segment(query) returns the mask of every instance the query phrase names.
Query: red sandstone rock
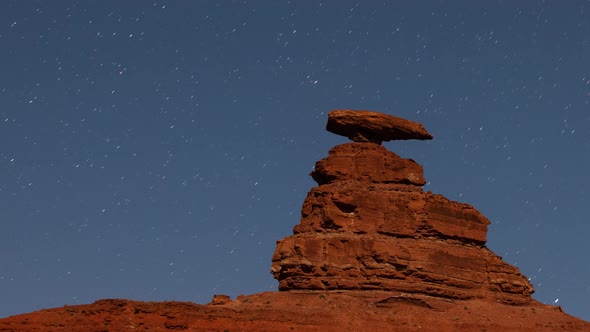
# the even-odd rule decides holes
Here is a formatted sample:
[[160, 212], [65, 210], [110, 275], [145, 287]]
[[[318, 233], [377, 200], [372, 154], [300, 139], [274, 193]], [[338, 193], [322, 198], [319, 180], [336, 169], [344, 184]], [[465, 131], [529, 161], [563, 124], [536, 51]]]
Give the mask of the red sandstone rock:
[[415, 122], [390, 115], [377, 112], [354, 110], [334, 110], [329, 113], [328, 117], [327, 130], [336, 134], [347, 137], [356, 142], [371, 142], [381, 144], [383, 141], [417, 139], [422, 140], [428, 140], [433, 138], [431, 134], [420, 124]]
[[301, 221], [294, 229], [294, 234], [306, 233], [346, 232], [353, 236], [357, 234], [379, 234], [402, 238], [406, 237], [417, 238], [437, 238], [443, 240], [457, 240], [463, 243], [485, 245], [488, 220], [470, 205], [451, 201], [440, 195], [422, 192], [419, 187], [394, 184], [373, 184], [369, 187], [363, 186], [353, 181], [345, 181], [312, 188], [303, 204]]
[[68, 306], [0, 319], [0, 332], [117, 332], [140, 331], [223, 331], [236, 332], [245, 331], [258, 332], [307, 331], [311, 332], [374, 331], [521, 331], [525, 332], [550, 331], [590, 331], [590, 323], [565, 314], [560, 308], [541, 304], [535, 301], [520, 306], [506, 305], [487, 299], [453, 300], [438, 297], [392, 291], [290, 291], [286, 292], [269, 292], [247, 296], [218, 305], [201, 305], [184, 302], [143, 302], [123, 300], [102, 300], [86, 305]]
[[396, 183], [411, 184], [419, 186], [423, 186], [426, 182], [423, 176], [423, 170], [421, 166], [411, 159], [404, 159], [386, 149], [385, 147], [370, 143], [361, 144], [357, 143], [348, 143], [336, 146], [329, 151], [329, 157], [317, 162], [314, 170], [311, 175], [317, 183], [321, 185], [330, 183], [336, 180], [351, 180], [372, 183]]
[[208, 304], [211, 305], [221, 305], [229, 303], [231, 300], [229, 296], [227, 295], [214, 295], [212, 301]]
[[332, 148], [328, 157], [318, 162], [312, 175], [320, 185], [310, 191], [303, 205], [300, 223], [294, 229], [295, 235], [278, 241], [271, 268], [281, 290], [374, 290], [397, 291], [456, 299], [489, 298], [503, 303], [518, 304], [529, 303], [534, 290], [528, 279], [485, 247], [488, 220], [470, 205], [451, 201], [442, 196], [423, 192], [421, 186], [425, 183], [421, 167], [412, 160], [403, 159], [381, 146], [369, 143], [347, 143]]
[[500, 303], [513, 304], [525, 304], [530, 302], [533, 289], [526, 278], [514, 267], [506, 263], [485, 247], [469, 246], [446, 241], [423, 239], [419, 241], [411, 238], [396, 238], [388, 236], [334, 234], [309, 236], [300, 234], [280, 241], [274, 255], [272, 268], [276, 278], [280, 281], [279, 290], [309, 289], [320, 290], [371, 290], [394, 291], [416, 294], [421, 294], [450, 299], [459, 299], [490, 298]]

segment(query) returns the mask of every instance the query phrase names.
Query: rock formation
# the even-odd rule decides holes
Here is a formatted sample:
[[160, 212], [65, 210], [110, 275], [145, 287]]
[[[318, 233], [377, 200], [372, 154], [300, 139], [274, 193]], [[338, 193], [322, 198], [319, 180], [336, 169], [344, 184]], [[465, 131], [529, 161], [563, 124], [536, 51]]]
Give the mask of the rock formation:
[[334, 111], [329, 114], [328, 130], [351, 138], [354, 142], [339, 145], [331, 149], [327, 158], [317, 162], [311, 175], [318, 185], [309, 192], [303, 204], [300, 222], [294, 228], [292, 235], [278, 241], [270, 269], [279, 283], [279, 292], [269, 292], [239, 297], [233, 301], [229, 296], [216, 295], [208, 305], [176, 302], [142, 302], [123, 300], [101, 300], [89, 305], [69, 306], [0, 319], [0, 331], [158, 331], [179, 330], [202, 331], [528, 331], [590, 331], [590, 323], [565, 314], [560, 308], [542, 304], [531, 298], [533, 288], [524, 275], [485, 247], [488, 220], [470, 205], [449, 200], [443, 196], [423, 191], [424, 179], [422, 167], [413, 160], [402, 158], [380, 145], [382, 141], [397, 139], [428, 139], [433, 138], [420, 124], [375, 112], [359, 111]]
[[522, 304], [530, 301], [533, 288], [526, 278], [514, 267], [508, 264], [485, 247], [488, 220], [470, 205], [451, 201], [442, 196], [422, 191], [425, 182], [421, 165], [410, 159], [404, 159], [375, 143], [345, 143], [331, 149], [328, 157], [318, 162], [311, 175], [319, 185], [310, 191], [303, 204], [301, 221], [294, 229], [294, 235], [279, 241], [273, 258], [272, 271], [279, 284], [279, 290], [307, 289], [328, 290], [375, 290], [398, 291], [461, 299], [490, 297], [505, 303]]
[[347, 110], [334, 110], [329, 113], [326, 129], [331, 132], [347, 137], [356, 142], [372, 142], [380, 145], [383, 141], [416, 139], [425, 140], [432, 139], [432, 135], [420, 124], [415, 122], [382, 113], [369, 111]]

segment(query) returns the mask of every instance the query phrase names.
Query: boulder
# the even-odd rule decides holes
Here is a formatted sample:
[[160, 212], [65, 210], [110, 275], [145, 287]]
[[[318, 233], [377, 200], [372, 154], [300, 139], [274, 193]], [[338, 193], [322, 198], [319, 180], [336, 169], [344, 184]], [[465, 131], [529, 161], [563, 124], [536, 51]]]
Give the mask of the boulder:
[[327, 130], [338, 135], [345, 136], [355, 142], [370, 142], [380, 144], [384, 141], [417, 139], [420, 140], [429, 140], [434, 137], [419, 123], [390, 115], [377, 112], [361, 110], [335, 110], [328, 113], [328, 117]]

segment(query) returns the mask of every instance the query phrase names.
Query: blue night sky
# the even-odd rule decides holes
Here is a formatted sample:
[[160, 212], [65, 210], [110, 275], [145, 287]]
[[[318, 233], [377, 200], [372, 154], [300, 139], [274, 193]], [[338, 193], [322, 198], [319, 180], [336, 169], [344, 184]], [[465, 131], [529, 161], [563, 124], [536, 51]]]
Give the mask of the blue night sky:
[[487, 246], [532, 279], [537, 301], [560, 305], [569, 313], [590, 321], [589, 205], [590, 133], [590, 3], [586, 1], [354, 1], [41, 1], [3, 0], [0, 7], [0, 317], [68, 304], [89, 303], [102, 298], [209, 302], [213, 294], [239, 295], [278, 289], [269, 271], [276, 240], [291, 234], [307, 191], [315, 184], [308, 175], [316, 161], [326, 156], [330, 147], [348, 140], [324, 131], [328, 111], [339, 108], [375, 110], [421, 122], [435, 137], [433, 141], [386, 142], [385, 147], [424, 166], [429, 190], [473, 205], [491, 220]]

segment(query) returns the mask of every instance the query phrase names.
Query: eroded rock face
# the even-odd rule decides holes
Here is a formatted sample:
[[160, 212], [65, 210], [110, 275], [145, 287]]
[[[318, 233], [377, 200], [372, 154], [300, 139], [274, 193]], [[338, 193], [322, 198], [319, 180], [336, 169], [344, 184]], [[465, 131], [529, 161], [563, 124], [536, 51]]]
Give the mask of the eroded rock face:
[[442, 196], [422, 191], [425, 182], [422, 167], [412, 160], [402, 158], [382, 146], [372, 143], [347, 143], [331, 148], [328, 157], [318, 162], [311, 176], [320, 184], [309, 192], [303, 204], [300, 223], [294, 227], [294, 235], [279, 241], [273, 257], [272, 270], [281, 290], [381, 290], [423, 294], [456, 299], [491, 298], [504, 303], [521, 304], [531, 301], [532, 286], [524, 275], [485, 247], [488, 219], [470, 205], [452, 201]]
[[382, 113], [362, 110], [334, 110], [329, 113], [326, 129], [331, 132], [339, 135], [347, 137], [355, 142], [372, 142], [380, 145], [383, 141], [416, 139], [423, 140], [428, 140], [433, 138], [431, 134], [419, 123]]

